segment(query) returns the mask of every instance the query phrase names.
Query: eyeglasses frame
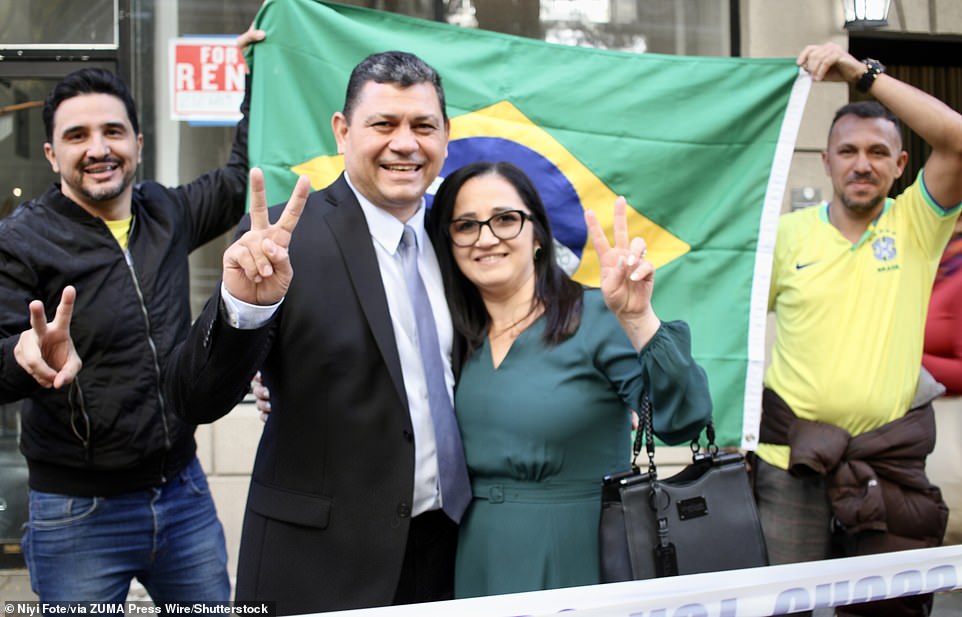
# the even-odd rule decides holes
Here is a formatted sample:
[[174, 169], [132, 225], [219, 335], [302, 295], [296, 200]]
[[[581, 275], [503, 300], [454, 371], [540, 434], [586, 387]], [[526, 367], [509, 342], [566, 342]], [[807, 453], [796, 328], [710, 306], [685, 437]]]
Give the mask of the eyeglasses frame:
[[[502, 241], [506, 241], [511, 240], [519, 236], [523, 230], [525, 220], [533, 220], [533, 215], [520, 209], [503, 210], [495, 214], [483, 221], [461, 217], [451, 220], [446, 229], [448, 237], [454, 245], [462, 248], [466, 248], [472, 246], [477, 243], [480, 238], [482, 228], [486, 226], [494, 237]], [[508, 238], [501, 237], [490, 223], [495, 219], [506, 214], [510, 214], [515, 213], [521, 215], [521, 223], [516, 234]], [[477, 234], [474, 240], [467, 244], [460, 244], [454, 238], [451, 228], [457, 221], [469, 221], [478, 225], [477, 230]]]

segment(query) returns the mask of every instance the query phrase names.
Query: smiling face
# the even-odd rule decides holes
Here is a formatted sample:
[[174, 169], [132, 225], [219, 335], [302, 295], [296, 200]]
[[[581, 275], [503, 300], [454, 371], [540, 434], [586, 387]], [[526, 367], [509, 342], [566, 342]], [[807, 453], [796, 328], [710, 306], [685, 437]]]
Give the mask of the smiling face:
[[[481, 227], [477, 241], [466, 248], [452, 244], [451, 248], [456, 264], [467, 279], [477, 286], [484, 298], [506, 298], [522, 292], [533, 299], [535, 286], [535, 262], [534, 253], [537, 245], [532, 221], [525, 221], [518, 236], [508, 240], [502, 240], [495, 236], [487, 225]], [[461, 187], [457, 195], [452, 213], [452, 220], [465, 219], [484, 221], [502, 212], [517, 210], [530, 214], [530, 210], [525, 204], [512, 184], [497, 174], [489, 173], [468, 179]]]
[[418, 83], [402, 89], [398, 84], [369, 81], [363, 86], [349, 119], [339, 112], [333, 116], [332, 125], [340, 153], [344, 155], [345, 168], [354, 187], [375, 205], [388, 211], [404, 222], [417, 211], [424, 193], [440, 172], [446, 156], [449, 126], [443, 115], [435, 88], [431, 83]]
[[130, 199], [132, 183], [141, 158], [142, 136], [135, 132], [129, 119], [123, 102], [115, 96], [100, 93], [79, 95], [62, 101], [54, 113], [52, 142], [44, 145], [45, 154], [54, 172], [60, 174], [62, 192], [92, 214], [107, 219], [121, 219], [130, 215]]
[[831, 132], [827, 151], [823, 153], [823, 163], [833, 185], [833, 202], [844, 206], [850, 213], [860, 217], [874, 217], [882, 206], [896, 178], [902, 175], [908, 156], [901, 148], [901, 139], [897, 127], [890, 121], [884, 118], [864, 118], [850, 114], [838, 118]]

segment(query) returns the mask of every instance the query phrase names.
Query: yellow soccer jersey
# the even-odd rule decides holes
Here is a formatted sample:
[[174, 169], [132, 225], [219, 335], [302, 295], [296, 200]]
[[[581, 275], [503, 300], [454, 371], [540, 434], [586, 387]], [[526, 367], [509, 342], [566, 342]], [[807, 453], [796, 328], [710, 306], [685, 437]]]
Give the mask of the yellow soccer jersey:
[[[778, 393], [800, 418], [832, 423], [857, 436], [903, 416], [914, 396], [920, 370], [925, 319], [935, 271], [961, 205], [945, 211], [926, 193], [921, 172], [913, 185], [894, 200], [890, 199], [858, 243], [853, 246], [828, 220], [828, 203], [782, 216], [779, 221], [768, 309], [776, 312], [776, 340], [764, 383]], [[761, 444], [756, 451], [765, 461], [784, 469], [788, 466], [789, 447]]]

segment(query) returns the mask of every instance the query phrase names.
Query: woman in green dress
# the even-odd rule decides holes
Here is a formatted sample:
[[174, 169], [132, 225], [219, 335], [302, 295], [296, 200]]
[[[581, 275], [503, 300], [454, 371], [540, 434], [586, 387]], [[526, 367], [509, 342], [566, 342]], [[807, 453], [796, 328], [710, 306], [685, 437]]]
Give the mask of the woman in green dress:
[[601, 476], [629, 466], [631, 409], [638, 408], [642, 391], [651, 398], [655, 433], [667, 443], [680, 443], [696, 437], [712, 411], [705, 372], [691, 357], [689, 328], [683, 321], [661, 322], [650, 305], [655, 272], [641, 237], [629, 241], [623, 197], [616, 200], [613, 247], [592, 212], [586, 212], [586, 222], [602, 268], [600, 290], [586, 288], [569, 278], [555, 262], [554, 242], [545, 208], [530, 179], [512, 164], [483, 162], [466, 165], [447, 177], [435, 197], [428, 224], [439, 259], [455, 328], [467, 341], [467, 353], [456, 389], [455, 405], [475, 497], [461, 524], [456, 569], [456, 598], [593, 584], [599, 583], [598, 536]]

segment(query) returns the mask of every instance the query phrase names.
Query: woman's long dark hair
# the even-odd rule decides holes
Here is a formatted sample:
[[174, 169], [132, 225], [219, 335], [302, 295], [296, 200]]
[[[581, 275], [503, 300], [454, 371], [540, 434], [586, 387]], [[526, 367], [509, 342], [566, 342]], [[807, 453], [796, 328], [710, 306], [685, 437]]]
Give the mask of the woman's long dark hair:
[[466, 338], [469, 353], [481, 346], [490, 326], [490, 319], [477, 287], [461, 273], [454, 259], [449, 231], [457, 195], [464, 184], [474, 177], [490, 174], [501, 177], [513, 186], [532, 216], [529, 221], [541, 250], [535, 261], [535, 295], [532, 310], [543, 305], [546, 322], [543, 339], [546, 345], [556, 345], [572, 336], [579, 327], [582, 311], [583, 287], [568, 276], [557, 263], [554, 242], [546, 210], [534, 185], [522, 170], [508, 162], [475, 162], [464, 166], [447, 176], [435, 196], [426, 224], [437, 254], [455, 329]]

